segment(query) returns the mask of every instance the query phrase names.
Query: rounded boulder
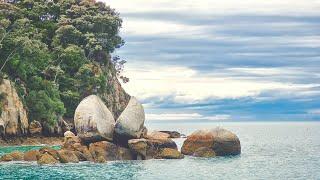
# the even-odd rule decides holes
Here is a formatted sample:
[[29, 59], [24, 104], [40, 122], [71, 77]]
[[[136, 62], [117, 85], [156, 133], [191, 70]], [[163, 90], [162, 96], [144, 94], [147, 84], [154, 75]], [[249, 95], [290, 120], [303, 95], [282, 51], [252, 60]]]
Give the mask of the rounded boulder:
[[184, 142], [182, 147], [181, 152], [186, 155], [193, 155], [196, 151], [198, 149], [202, 147], [206, 147], [212, 149], [215, 153], [216, 156], [220, 156], [237, 155], [241, 153], [241, 147], [239, 138], [233, 133], [225, 129], [221, 128], [214, 128], [216, 129], [204, 130], [200, 130], [196, 131], [189, 136], [187, 138]]
[[78, 137], [84, 141], [85, 143], [89, 143], [98, 141], [103, 140], [108, 140], [113, 141], [114, 126], [115, 122], [114, 118], [112, 114], [107, 107], [99, 97], [95, 95], [90, 95], [81, 101], [75, 111], [74, 120], [75, 127]]
[[138, 101], [135, 97], [131, 97], [130, 101], [125, 109], [121, 114], [117, 120], [115, 126], [115, 132], [118, 138], [129, 139], [140, 138], [143, 133], [144, 129], [144, 127], [145, 115], [143, 106]]

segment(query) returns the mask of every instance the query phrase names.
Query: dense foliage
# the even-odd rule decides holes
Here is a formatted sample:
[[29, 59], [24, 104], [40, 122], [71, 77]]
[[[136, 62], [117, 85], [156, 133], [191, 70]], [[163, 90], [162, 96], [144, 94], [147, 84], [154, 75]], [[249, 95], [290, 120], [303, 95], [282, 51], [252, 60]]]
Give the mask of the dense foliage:
[[[0, 3], [0, 73], [5, 74], [16, 84], [18, 92], [28, 110], [29, 120], [36, 120], [54, 125], [60, 116], [72, 117], [75, 109], [80, 100], [89, 94], [107, 91], [106, 82], [109, 74], [103, 69], [110, 69], [114, 68], [110, 55], [115, 49], [121, 47], [124, 43], [118, 34], [122, 21], [117, 13], [112, 9], [101, 2], [96, 2], [93, 0], [9, 0]], [[124, 63], [117, 58], [113, 61]]]

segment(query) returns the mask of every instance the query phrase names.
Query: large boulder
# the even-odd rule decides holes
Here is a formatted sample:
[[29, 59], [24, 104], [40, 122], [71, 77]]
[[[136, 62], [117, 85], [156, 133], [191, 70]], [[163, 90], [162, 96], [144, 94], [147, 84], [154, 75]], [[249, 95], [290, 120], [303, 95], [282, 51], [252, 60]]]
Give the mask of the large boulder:
[[177, 146], [175, 142], [173, 140], [169, 139], [132, 139], [128, 141], [129, 148], [138, 155], [137, 158], [142, 160], [151, 159], [155, 158], [158, 153], [163, 149], [168, 148], [172, 149], [177, 150]]
[[214, 129], [208, 130], [200, 130], [196, 131], [189, 136], [187, 138], [184, 142], [182, 147], [181, 152], [186, 155], [193, 155], [196, 151], [198, 149], [202, 147], [206, 147], [212, 149], [215, 153], [218, 156], [237, 155], [241, 153], [241, 147], [239, 138], [233, 133], [220, 127]]
[[145, 115], [143, 107], [138, 101], [135, 97], [131, 97], [131, 98], [127, 106], [124, 111], [123, 111], [119, 117], [116, 122], [115, 129], [115, 133], [118, 139], [123, 140], [123, 141], [127, 142], [128, 139], [140, 138], [143, 133], [144, 133], [145, 129], [144, 127]]
[[42, 126], [40, 122], [38, 121], [32, 121], [29, 126], [29, 131], [31, 135], [40, 135], [42, 132]]
[[74, 120], [75, 127], [77, 134], [84, 142], [88, 144], [92, 142], [96, 142], [102, 140], [107, 140], [112, 141], [113, 139], [114, 127], [115, 121], [112, 114], [108, 109], [103, 102], [98, 96], [94, 95], [90, 95], [81, 101], [75, 111]]
[[0, 95], [2, 96], [0, 104], [0, 135], [7, 136], [14, 136], [27, 134], [28, 130], [28, 121], [26, 109], [24, 108], [23, 104], [18, 95], [13, 83], [10, 81], [6, 79], [2, 79], [0, 83]]

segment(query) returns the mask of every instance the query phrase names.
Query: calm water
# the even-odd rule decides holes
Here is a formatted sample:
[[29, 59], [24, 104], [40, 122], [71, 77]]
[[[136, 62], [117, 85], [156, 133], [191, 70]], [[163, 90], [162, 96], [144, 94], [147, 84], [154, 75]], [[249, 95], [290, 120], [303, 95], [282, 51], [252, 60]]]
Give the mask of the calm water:
[[[242, 147], [242, 155], [237, 157], [215, 158], [211, 159], [187, 157], [182, 160], [159, 160], [116, 162], [111, 162], [104, 164], [85, 163], [49, 166], [39, 166], [35, 163], [10, 162], [10, 163], [0, 163], [0, 179], [151, 179], [192, 179], [196, 180], [207, 179], [320, 179], [320, 122], [308, 122], [304, 123], [292, 122], [252, 123], [254, 122], [230, 123], [219, 123], [215, 122], [209, 123], [163, 123], [150, 122], [146, 125], [149, 129], [160, 130], [177, 130], [183, 133], [188, 134], [197, 129], [200, 129], [221, 126], [234, 132], [239, 136]], [[0, 154], [6, 152], [18, 149], [25, 150], [29, 148], [40, 148], [38, 147], [16, 147], [5, 148], [1, 147]], [[181, 146], [183, 140], [178, 140], [178, 145]]]

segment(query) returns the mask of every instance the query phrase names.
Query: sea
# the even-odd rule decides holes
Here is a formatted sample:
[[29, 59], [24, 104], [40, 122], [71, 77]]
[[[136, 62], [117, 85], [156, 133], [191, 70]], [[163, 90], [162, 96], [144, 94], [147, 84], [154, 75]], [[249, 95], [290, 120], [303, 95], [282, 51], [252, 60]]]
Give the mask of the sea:
[[[237, 156], [209, 158], [199, 158], [187, 156], [183, 159], [179, 160], [156, 160], [134, 161], [117, 161], [100, 164], [85, 162], [77, 164], [65, 164], [40, 166], [35, 163], [17, 162], [0, 163], [0, 179], [74, 179], [78, 180], [83, 179], [87, 180], [92, 179], [155, 180], [218, 180], [222, 179], [231, 180], [269, 179], [289, 180], [293, 179], [310, 180], [320, 180], [320, 122], [223, 122], [175, 121], [171, 122], [159, 121], [147, 121], [146, 124], [149, 130], [175, 130], [187, 135], [198, 129], [208, 129], [218, 127], [222, 127], [236, 133], [241, 142], [242, 150], [241, 155]], [[41, 146], [17, 146], [13, 147], [0, 147], [0, 155], [16, 150], [25, 151], [32, 149], [37, 149]], [[184, 139], [176, 139], [177, 145], [181, 147]]]

